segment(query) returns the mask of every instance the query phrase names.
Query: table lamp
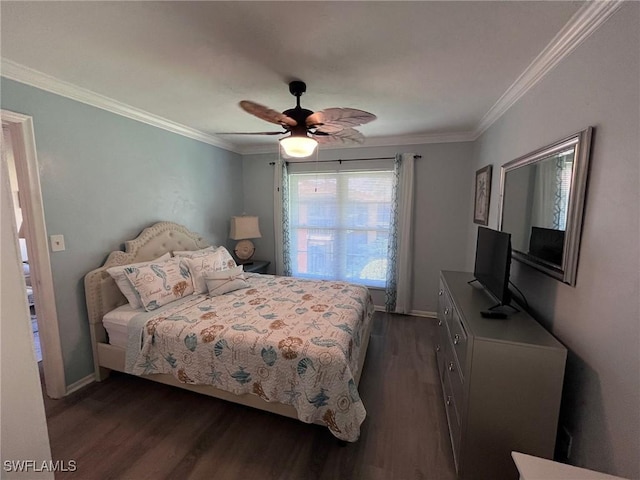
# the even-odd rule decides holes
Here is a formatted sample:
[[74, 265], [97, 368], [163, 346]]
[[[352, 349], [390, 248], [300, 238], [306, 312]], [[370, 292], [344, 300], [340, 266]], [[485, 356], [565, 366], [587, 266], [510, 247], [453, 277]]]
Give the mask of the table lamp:
[[259, 226], [259, 220], [257, 216], [235, 216], [231, 217], [229, 238], [238, 241], [234, 249], [235, 256], [239, 260], [239, 264], [250, 264], [255, 251], [255, 247], [253, 243], [250, 239], [261, 238]]

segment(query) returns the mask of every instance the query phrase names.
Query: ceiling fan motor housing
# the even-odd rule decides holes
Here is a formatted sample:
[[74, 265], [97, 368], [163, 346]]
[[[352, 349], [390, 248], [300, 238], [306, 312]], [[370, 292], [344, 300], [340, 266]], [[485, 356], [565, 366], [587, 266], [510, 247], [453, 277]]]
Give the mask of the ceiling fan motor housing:
[[299, 97], [306, 92], [306, 86], [305, 82], [301, 81], [293, 81], [289, 83], [289, 90], [291, 94], [297, 97]]
[[293, 135], [302, 135], [306, 136], [307, 129], [306, 122], [307, 117], [314, 113], [310, 110], [302, 108], [298, 106], [297, 107], [284, 111], [283, 114], [289, 116], [297, 122], [297, 125], [291, 127], [287, 127]]
[[289, 92], [296, 97], [296, 108], [285, 110], [282, 114], [289, 116], [297, 122], [297, 126], [289, 127], [292, 136], [307, 136], [306, 118], [315, 113], [310, 110], [301, 108], [300, 103], [300, 96], [306, 92], [306, 84], [302, 81], [293, 81], [289, 83]]

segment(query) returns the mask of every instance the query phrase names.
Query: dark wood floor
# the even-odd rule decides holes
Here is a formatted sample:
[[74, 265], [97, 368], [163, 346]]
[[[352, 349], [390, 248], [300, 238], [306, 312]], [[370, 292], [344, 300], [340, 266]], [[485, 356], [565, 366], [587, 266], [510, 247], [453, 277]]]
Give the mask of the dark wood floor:
[[55, 478], [92, 479], [296, 479], [360, 479], [373, 480], [454, 479], [455, 475], [433, 348], [436, 321], [430, 319], [386, 314], [377, 312], [366, 362], [359, 389], [368, 414], [357, 443], [341, 444], [324, 427], [312, 425], [115, 372], [106, 382], [95, 383], [61, 400], [44, 399], [53, 460], [77, 461], [76, 473], [57, 473]]

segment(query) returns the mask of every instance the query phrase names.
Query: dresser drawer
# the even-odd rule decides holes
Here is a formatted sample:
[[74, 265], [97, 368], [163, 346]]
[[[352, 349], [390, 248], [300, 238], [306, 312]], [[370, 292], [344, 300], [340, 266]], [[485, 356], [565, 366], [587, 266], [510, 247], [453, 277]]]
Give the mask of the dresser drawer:
[[449, 375], [445, 373], [443, 380], [443, 391], [445, 407], [452, 447], [456, 471], [459, 471], [459, 461], [461, 437], [460, 418], [457, 411], [455, 398], [450, 381]]
[[435, 346], [438, 369], [441, 375], [441, 380], [443, 380], [443, 376], [445, 361], [445, 347], [450, 341], [447, 325], [447, 316], [450, 315], [451, 307], [450, 300], [441, 282], [438, 294], [438, 309], [436, 341], [436, 346]]
[[454, 353], [457, 358], [460, 374], [464, 379], [464, 373], [467, 351], [467, 335], [461, 322], [460, 317], [456, 309], [452, 307], [451, 312], [451, 316], [447, 321], [448, 326]]
[[448, 330], [444, 321], [440, 317], [437, 320], [437, 333], [435, 351], [436, 349], [436, 357], [439, 373], [440, 371], [441, 375], [444, 370], [445, 360], [445, 354], [446, 346], [450, 342]]
[[451, 316], [452, 302], [449, 295], [447, 291], [441, 282], [440, 284], [438, 295], [438, 318], [443, 320], [446, 323]]
[[455, 361], [451, 355], [446, 361], [446, 374], [450, 387], [451, 394], [459, 423], [461, 423], [462, 415], [462, 406], [464, 405], [462, 376]]

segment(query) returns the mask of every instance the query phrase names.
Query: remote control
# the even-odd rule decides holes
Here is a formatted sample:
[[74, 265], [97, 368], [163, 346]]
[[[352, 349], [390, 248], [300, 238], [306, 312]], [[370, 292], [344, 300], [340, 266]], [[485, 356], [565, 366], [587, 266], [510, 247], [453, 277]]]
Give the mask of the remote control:
[[485, 310], [480, 312], [482, 317], [484, 318], [488, 318], [501, 319], [507, 318], [507, 314], [503, 312]]

